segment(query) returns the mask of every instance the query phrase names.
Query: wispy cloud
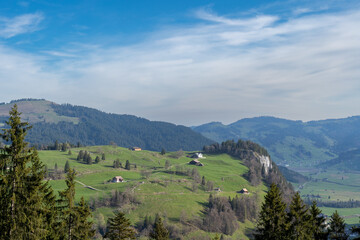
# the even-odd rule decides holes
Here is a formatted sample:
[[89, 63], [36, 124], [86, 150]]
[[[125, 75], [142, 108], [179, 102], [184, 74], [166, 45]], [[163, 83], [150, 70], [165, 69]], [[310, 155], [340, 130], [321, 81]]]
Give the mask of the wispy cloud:
[[7, 18], [1, 17], [0, 20], [0, 37], [6, 38], [10, 38], [15, 36], [18, 35], [36, 31], [39, 29], [39, 25], [40, 23], [44, 18], [43, 14], [41, 13], [34, 13], [32, 14], [26, 14], [17, 16], [13, 18]]
[[[138, 44], [127, 46], [106, 46], [86, 44], [78, 44], [63, 51], [49, 49], [48, 53], [60, 58], [55, 62], [49, 62], [36, 56], [18, 55], [18, 58], [25, 58], [29, 61], [25, 67], [20, 66], [17, 59], [11, 60], [12, 70], [1, 68], [2, 79], [11, 79], [7, 87], [35, 79], [37, 84], [42, 84], [43, 89], [36, 89], [36, 97], [43, 97], [60, 102], [67, 102], [100, 108], [106, 111], [133, 114], [147, 118], [191, 125], [216, 120], [231, 122], [243, 117], [267, 115], [306, 120], [360, 114], [355, 106], [360, 105], [360, 81], [360, 33], [357, 29], [360, 21], [360, 9], [347, 10], [298, 15], [287, 18], [277, 15], [257, 15], [250, 17], [228, 18], [203, 9], [194, 15], [203, 22], [182, 27], [169, 27], [152, 33], [149, 38]], [[0, 51], [0, 58], [6, 66], [6, 53]], [[26, 69], [21, 74], [14, 69]], [[68, 53], [78, 57], [69, 59]]]

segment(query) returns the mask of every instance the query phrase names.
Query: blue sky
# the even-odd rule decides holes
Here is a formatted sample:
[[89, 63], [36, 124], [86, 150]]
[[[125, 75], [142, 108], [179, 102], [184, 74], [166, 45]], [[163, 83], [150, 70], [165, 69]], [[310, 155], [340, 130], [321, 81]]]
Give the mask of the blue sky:
[[311, 120], [359, 115], [360, 93], [360, 30], [360, 4], [356, 1], [237, 1], [233, 0], [211, 1], [200, 0], [194, 1], [126, 0], [108, 1], [3, 1], [0, 6], [0, 82], [2, 90], [0, 102], [23, 98], [43, 98], [59, 103], [68, 103], [93, 107], [107, 112], [132, 114], [154, 120], [159, 120], [188, 125], [195, 125], [212, 121], [232, 122], [245, 117], [268, 115], [292, 119]]

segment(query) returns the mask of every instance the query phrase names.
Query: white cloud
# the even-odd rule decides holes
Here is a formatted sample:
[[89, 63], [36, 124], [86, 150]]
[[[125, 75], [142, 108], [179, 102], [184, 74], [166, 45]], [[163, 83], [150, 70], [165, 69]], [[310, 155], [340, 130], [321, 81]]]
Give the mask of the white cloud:
[[39, 13], [34, 13], [32, 14], [26, 14], [17, 16], [13, 18], [3, 18], [5, 17], [0, 18], [0, 37], [6, 38], [10, 38], [15, 36], [18, 35], [36, 31], [39, 29], [39, 25], [40, 23], [44, 18], [43, 14]]
[[[185, 27], [169, 28], [155, 32], [144, 42], [131, 46], [108, 47], [99, 45], [76, 45], [63, 51], [49, 50], [48, 53], [62, 58], [55, 63], [46, 63], [46, 59], [40, 59], [36, 56], [16, 53], [7, 54], [0, 50], [0, 64], [7, 64], [6, 57], [12, 55], [17, 56], [10, 63], [14, 65], [11, 69], [0, 68], [1, 79], [9, 79], [5, 89], [13, 89], [23, 83], [35, 81], [35, 85], [16, 93], [20, 97], [33, 97], [25, 93], [35, 90], [36, 96], [60, 102], [66, 102], [99, 108], [111, 112], [134, 114], [152, 119], [161, 120], [191, 125], [215, 120], [229, 122], [245, 117], [264, 115], [273, 115], [286, 118], [307, 120], [360, 114], [355, 106], [360, 105], [360, 80], [360, 32], [356, 30], [360, 21], [360, 10], [293, 16], [286, 20], [279, 16], [261, 15], [244, 18], [230, 18], [203, 11], [196, 14], [204, 23]], [[25, 66], [20, 65], [20, 58], [27, 59]], [[69, 58], [68, 54], [76, 56], [76, 58]], [[24, 69], [21, 73], [15, 69]]]

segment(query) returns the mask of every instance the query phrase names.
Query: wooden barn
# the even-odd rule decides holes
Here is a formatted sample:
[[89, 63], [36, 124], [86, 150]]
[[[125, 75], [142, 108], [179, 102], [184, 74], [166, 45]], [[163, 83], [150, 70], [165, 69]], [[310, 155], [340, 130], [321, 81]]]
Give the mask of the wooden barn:
[[115, 182], [113, 183], [118, 182], [123, 182], [124, 181], [123, 177], [119, 176], [116, 176], [112, 178], [112, 182]]

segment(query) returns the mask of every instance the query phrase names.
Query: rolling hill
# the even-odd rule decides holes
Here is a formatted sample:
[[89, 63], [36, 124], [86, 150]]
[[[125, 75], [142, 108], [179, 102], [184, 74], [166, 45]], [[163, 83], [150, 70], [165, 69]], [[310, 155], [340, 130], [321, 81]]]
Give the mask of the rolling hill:
[[[212, 230], [202, 224], [209, 217], [206, 213], [210, 194], [215, 198], [228, 202], [229, 198], [243, 202], [243, 216], [236, 215], [235, 229], [224, 237], [228, 239], [249, 239], [252, 230], [255, 226], [255, 219], [257, 212], [253, 208], [259, 208], [267, 189], [267, 184], [265, 178], [256, 185], [252, 184], [246, 176], [252, 166], [247, 164], [251, 162], [259, 162], [260, 154], [244, 146], [243, 150], [257, 157], [251, 161], [247, 155], [242, 159], [223, 153], [212, 153], [204, 154], [204, 158], [198, 159], [205, 165], [201, 167], [189, 164], [192, 159], [193, 152], [169, 152], [163, 155], [150, 151], [132, 151], [128, 149], [114, 146], [88, 146], [90, 147], [72, 148], [70, 153], [66, 151], [49, 150], [39, 151], [40, 160], [47, 166], [49, 177], [49, 182], [55, 192], [62, 191], [65, 187], [63, 170], [66, 162], [70, 162], [70, 167], [75, 169], [77, 173], [76, 196], [77, 201], [83, 196], [89, 203], [92, 209], [96, 228], [100, 232], [107, 218], [113, 216], [113, 210], [120, 209], [127, 214], [133, 224], [142, 235], [146, 236], [148, 229], [143, 227], [145, 217], [154, 219], [157, 213], [165, 219], [166, 226], [171, 229], [172, 239], [208, 239], [215, 236]], [[80, 150], [89, 152], [93, 158], [105, 154], [105, 159], [96, 164], [88, 165], [76, 159]], [[124, 167], [126, 160], [130, 162], [131, 169], [114, 168], [112, 163], [116, 160], [120, 161]], [[113, 183], [109, 180], [116, 176], [122, 176], [125, 182]], [[214, 221], [214, 227], [223, 224], [222, 220]], [[248, 189], [249, 194], [241, 194], [240, 190], [244, 188]], [[286, 182], [279, 172], [278, 177], [282, 183]], [[203, 178], [206, 184], [201, 184]], [[277, 167], [270, 162], [273, 168]]]
[[13, 101], [7, 104], [4, 103], [0, 104], [0, 126], [3, 126], [8, 117], [8, 113], [11, 107], [16, 103], [18, 106], [22, 119], [31, 123], [33, 127], [29, 132], [26, 140], [34, 145], [46, 145], [53, 144], [56, 140], [60, 142], [68, 142], [76, 145], [79, 141], [82, 145], [105, 145], [112, 142], [119, 146], [126, 147], [131, 147], [136, 146], [145, 149], [159, 151], [163, 148], [168, 151], [185, 150], [199, 150], [205, 145], [213, 143], [213, 141], [208, 139], [200, 134], [187, 127], [164, 122], [154, 121], [150, 121], [146, 119], [130, 115], [123, 115], [106, 113], [95, 109], [67, 104], [58, 104], [42, 99], [25, 99]]
[[195, 127], [192, 129], [215, 141], [223, 141], [227, 139], [247, 139], [260, 144], [267, 149], [275, 162], [281, 165], [293, 167], [311, 167], [338, 157], [341, 153], [349, 151], [360, 147], [360, 116], [356, 116], [342, 119], [334, 119], [306, 122], [289, 120], [271, 117], [260, 117], [243, 119], [228, 125], [217, 122], [210, 123]]

